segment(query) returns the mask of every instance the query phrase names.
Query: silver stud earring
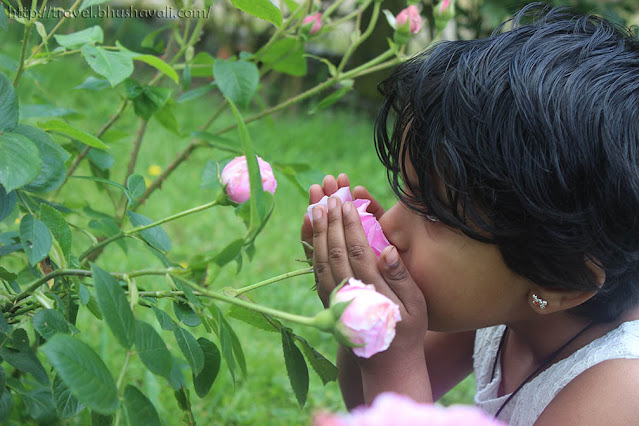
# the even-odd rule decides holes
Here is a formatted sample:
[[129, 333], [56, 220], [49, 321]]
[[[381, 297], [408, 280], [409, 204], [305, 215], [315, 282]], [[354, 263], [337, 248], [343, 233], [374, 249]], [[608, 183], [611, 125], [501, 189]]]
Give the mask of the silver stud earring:
[[539, 308], [543, 310], [547, 306], [548, 302], [547, 301], [540, 298], [535, 294], [532, 294], [533, 304], [538, 306]]

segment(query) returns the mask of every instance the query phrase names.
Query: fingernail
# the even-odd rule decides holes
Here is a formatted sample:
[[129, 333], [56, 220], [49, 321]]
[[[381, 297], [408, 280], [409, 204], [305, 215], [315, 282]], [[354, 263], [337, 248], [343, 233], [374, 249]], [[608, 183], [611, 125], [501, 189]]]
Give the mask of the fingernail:
[[388, 266], [393, 267], [397, 267], [399, 264], [399, 258], [398, 253], [395, 247], [392, 247], [387, 253], [385, 257], [385, 261]]
[[336, 205], [336, 199], [333, 197], [329, 197], [327, 201], [327, 206], [329, 210], [332, 210]]
[[318, 220], [321, 218], [322, 214], [321, 207], [317, 206], [312, 209], [313, 219], [314, 220]]
[[352, 206], [352, 203], [350, 202], [345, 202], [343, 205], [343, 212], [344, 214], [348, 214], [351, 210]]

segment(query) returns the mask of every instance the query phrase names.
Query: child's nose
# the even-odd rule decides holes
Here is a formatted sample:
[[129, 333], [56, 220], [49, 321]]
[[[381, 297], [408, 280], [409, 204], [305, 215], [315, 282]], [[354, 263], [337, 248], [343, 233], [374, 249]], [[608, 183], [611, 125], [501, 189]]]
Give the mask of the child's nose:
[[406, 207], [399, 202], [398, 202], [383, 214], [379, 221], [381, 227], [386, 237], [392, 245], [396, 247], [400, 252], [407, 249], [408, 242], [405, 233], [402, 228], [402, 218], [405, 214]]

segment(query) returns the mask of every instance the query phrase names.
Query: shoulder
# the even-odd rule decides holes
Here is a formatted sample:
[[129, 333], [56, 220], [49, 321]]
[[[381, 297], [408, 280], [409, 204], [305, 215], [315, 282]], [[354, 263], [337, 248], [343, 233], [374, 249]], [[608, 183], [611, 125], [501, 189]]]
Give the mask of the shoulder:
[[534, 425], [577, 425], [581, 426], [609, 424], [620, 425], [634, 425], [639, 424], [639, 371], [639, 359], [612, 359], [600, 363], [584, 371], [563, 388], [545, 409]]

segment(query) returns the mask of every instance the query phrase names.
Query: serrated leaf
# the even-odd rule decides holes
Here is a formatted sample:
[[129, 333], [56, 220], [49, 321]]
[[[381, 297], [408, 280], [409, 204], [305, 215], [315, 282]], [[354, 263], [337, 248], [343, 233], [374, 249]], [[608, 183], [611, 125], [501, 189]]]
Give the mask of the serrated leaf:
[[176, 135], [180, 135], [179, 128], [179, 124], [176, 117], [175, 112], [175, 102], [171, 99], [163, 105], [155, 114], [154, 117], [162, 127]]
[[300, 343], [301, 349], [313, 369], [321, 379], [324, 385], [331, 381], [337, 381], [338, 371], [336, 366], [315, 349], [304, 339], [299, 336], [294, 336], [296, 340]]
[[125, 52], [115, 51], [109, 51], [100, 47], [96, 47], [89, 45], [82, 46], [82, 53], [89, 66], [97, 73], [105, 77], [110, 83], [114, 87], [132, 74], [134, 69], [133, 62], [131, 55]]
[[316, 106], [309, 111], [309, 114], [313, 114], [319, 110], [326, 108], [332, 105], [338, 101], [348, 93], [353, 87], [353, 80], [348, 80], [349, 84], [344, 84], [334, 92], [321, 100]]
[[217, 87], [217, 83], [214, 82], [207, 84], [191, 90], [186, 91], [179, 96], [176, 102], [180, 104], [200, 97], [212, 90], [213, 88]]
[[238, 337], [234, 330], [220, 312], [219, 320], [220, 326], [222, 332], [227, 332], [230, 338], [231, 346], [234, 356], [238, 364], [243, 375], [246, 376], [247, 372], [245, 356], [240, 342]]
[[0, 356], [9, 364], [18, 370], [29, 373], [40, 383], [45, 385], [49, 385], [49, 379], [44, 368], [30, 346], [27, 334], [23, 328], [14, 330], [10, 340], [11, 347], [5, 346], [0, 348]]
[[144, 364], [152, 373], [165, 377], [170, 375], [172, 367], [172, 357], [160, 335], [155, 330], [151, 325], [137, 319], [136, 326], [135, 343], [137, 352]]
[[213, 257], [213, 261], [220, 266], [223, 266], [232, 261], [236, 259], [241, 253], [242, 248], [244, 243], [244, 239], [240, 238], [235, 240], [230, 243], [218, 254]]
[[191, 333], [184, 329], [178, 326], [174, 331], [174, 335], [179, 347], [190, 366], [194, 374], [200, 374], [204, 365], [204, 355], [201, 348]]
[[200, 374], [197, 375], [193, 374], [193, 382], [196, 393], [201, 398], [207, 395], [219, 372], [221, 361], [221, 355], [219, 350], [215, 344], [207, 339], [203, 338], [199, 338], [197, 341], [203, 351], [204, 357], [204, 366]]
[[274, 70], [295, 76], [304, 76], [307, 72], [307, 66], [304, 47], [303, 43], [299, 40], [295, 38], [285, 38], [274, 43], [264, 54], [261, 59], [265, 63], [269, 64]]
[[237, 8], [249, 14], [272, 23], [278, 27], [282, 27], [283, 18], [280, 10], [268, 0], [231, 0], [231, 3]]
[[131, 385], [127, 385], [124, 392], [124, 403], [126, 410], [129, 423], [132, 426], [160, 426], [161, 424], [159, 416], [155, 408], [149, 399], [137, 388]]
[[110, 372], [100, 357], [86, 344], [70, 336], [62, 334], [57, 334], [50, 339], [41, 349], [54, 367], [62, 380], [78, 400], [91, 409], [103, 414], [111, 414], [117, 410], [119, 402], [116, 384]]
[[174, 301], [173, 304], [175, 314], [179, 321], [186, 325], [190, 327], [195, 327], [200, 325], [201, 321], [198, 315], [192, 310], [188, 304], [177, 301]]
[[217, 59], [213, 66], [213, 74], [218, 86], [224, 95], [242, 108], [246, 108], [256, 91], [259, 81], [259, 72], [257, 66], [251, 62], [239, 60], [240, 61], [222, 60]]
[[146, 186], [144, 178], [141, 175], [135, 174], [129, 176], [127, 180], [127, 187], [132, 197], [135, 199], [139, 198], [143, 194], [146, 189]]
[[43, 123], [38, 122], [38, 126], [45, 131], [51, 131], [59, 133], [93, 147], [99, 149], [106, 150], [110, 148], [97, 138], [94, 136], [82, 130], [76, 128], [61, 120], [54, 119]]
[[21, 219], [20, 226], [20, 239], [23, 248], [31, 265], [35, 265], [47, 255], [52, 245], [52, 239], [51, 234], [45, 224], [28, 213]]
[[[3, 133], [0, 129], [0, 183], [4, 186], [6, 191], [10, 192], [27, 184], [35, 179], [40, 172], [41, 161], [38, 149], [33, 142], [22, 135], [15, 133]], [[0, 121], [2, 117], [0, 114]]]
[[308, 369], [302, 353], [300, 351], [295, 345], [289, 333], [284, 329], [281, 330], [282, 340], [282, 344], [285, 363], [290, 382], [300, 407], [303, 408], [307, 397], [309, 382]]
[[43, 203], [40, 206], [40, 219], [47, 227], [51, 232], [53, 236], [58, 242], [64, 254], [68, 258], [71, 253], [72, 241], [72, 234], [70, 228], [63, 215], [58, 210]]
[[38, 422], [51, 422], [56, 416], [56, 410], [53, 401], [50, 389], [41, 387], [25, 392], [19, 392], [23, 403], [24, 403], [25, 410], [31, 418]]
[[237, 319], [259, 329], [271, 332], [279, 332], [279, 330], [265, 319], [263, 314], [256, 312], [252, 310], [235, 305], [232, 305], [227, 313], [227, 316]]
[[168, 314], [162, 310], [152, 305], [152, 308], [160, 325], [163, 330], [174, 331], [176, 327], [176, 325], [172, 318]]
[[13, 85], [4, 73], [0, 73], [0, 132], [10, 132], [17, 126], [18, 122], [19, 108], [18, 99]]
[[93, 263], [91, 267], [93, 274], [94, 284], [97, 302], [104, 319], [114, 335], [121, 345], [126, 349], [130, 349], [133, 343], [135, 335], [135, 320], [124, 291], [114, 277]]
[[59, 311], [52, 309], [43, 309], [36, 313], [31, 320], [32, 326], [45, 340], [49, 340], [55, 333], [71, 334], [71, 330], [70, 325], [65, 318]]
[[71, 391], [57, 374], [53, 380], [52, 387], [53, 401], [59, 416], [63, 419], [68, 419], [76, 416], [84, 409], [84, 405], [73, 395]]
[[54, 37], [58, 44], [70, 50], [78, 49], [86, 44], [103, 43], [104, 34], [103, 33], [102, 28], [97, 25], [74, 33], [65, 35], [59, 34], [55, 34]]
[[[138, 232], [141, 238], [153, 247], [162, 252], [168, 252], [171, 248], [171, 241], [168, 235], [160, 226], [154, 226], [154, 227]], [[131, 211], [127, 211], [127, 214], [131, 222], [134, 227], [145, 226], [154, 222], [152, 220], [140, 214]]]
[[12, 192], [7, 193], [3, 185], [0, 185], [0, 222], [10, 215], [15, 207], [17, 201], [17, 197], [15, 191], [10, 191]]
[[56, 107], [52, 105], [44, 104], [24, 104], [20, 106], [20, 111], [19, 115], [22, 120], [30, 118], [44, 118], [57, 117], [74, 116], [78, 117], [82, 115], [73, 109]]
[[135, 56], [133, 59], [146, 63], [151, 66], [155, 68], [166, 75], [177, 84], [179, 84], [179, 78], [177, 74], [173, 68], [168, 64], [159, 58], [155, 56], [151, 55], [143, 55], [139, 56]]

